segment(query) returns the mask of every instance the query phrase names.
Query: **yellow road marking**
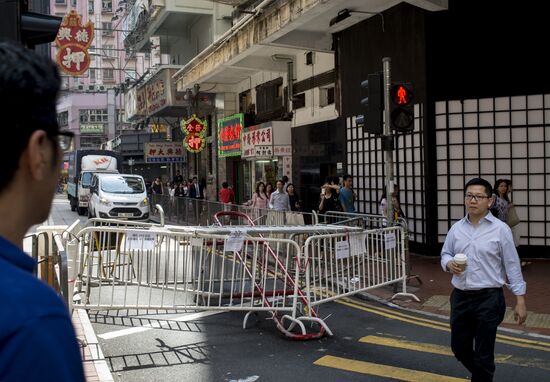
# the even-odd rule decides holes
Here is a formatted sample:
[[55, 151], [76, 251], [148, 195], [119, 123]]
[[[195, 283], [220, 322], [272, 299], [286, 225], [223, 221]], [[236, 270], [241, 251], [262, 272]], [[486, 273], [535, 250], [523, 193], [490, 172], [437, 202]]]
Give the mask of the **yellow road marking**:
[[396, 379], [397, 380], [415, 382], [456, 382], [467, 381], [467, 379], [456, 378], [432, 373], [378, 364], [362, 361], [353, 360], [332, 356], [324, 356], [313, 363], [317, 365], [343, 370], [356, 372], [364, 374]]
[[[416, 342], [404, 340], [370, 335], [360, 338], [359, 342], [370, 344], [402, 349], [417, 351], [434, 354], [449, 356], [455, 356], [449, 347], [432, 344]], [[495, 361], [497, 363], [528, 367], [534, 367], [546, 370], [550, 370], [550, 364], [546, 361], [540, 359], [517, 357], [512, 355], [500, 354], [495, 354]]]
[[[537, 340], [532, 340], [520, 338], [513, 337], [506, 335], [501, 334], [497, 334], [497, 338], [514, 341], [526, 343], [535, 345], [542, 346], [550, 347], [550, 343]], [[389, 309], [381, 307], [375, 307], [371, 305], [351, 299], [347, 298], [342, 299], [354, 304], [356, 304], [372, 308], [373, 309], [382, 311], [408, 318], [412, 316], [406, 314]], [[413, 317], [417, 320], [430, 323], [437, 325], [441, 325], [445, 329], [449, 329], [449, 324], [433, 320], [417, 317]]]
[[[443, 323], [433, 320], [407, 315], [403, 313], [393, 311], [389, 309], [374, 307], [370, 305], [347, 298], [343, 298], [339, 300], [335, 300], [335, 302], [344, 305], [361, 310], [367, 311], [379, 315], [389, 318], [429, 328], [450, 332], [449, 324]], [[497, 334], [497, 342], [524, 348], [532, 349], [550, 352], [550, 343], [540, 341], [517, 338], [505, 335]]]
[[432, 344], [415, 342], [411, 341], [389, 338], [377, 336], [369, 335], [359, 339], [359, 342], [364, 343], [385, 346], [396, 348], [404, 349], [448, 356], [454, 356], [453, 352], [449, 347]]
[[417, 321], [411, 318], [402, 317], [392, 314], [387, 313], [353, 303], [349, 303], [344, 301], [334, 301], [340, 304], [379, 315], [389, 318], [409, 323], [417, 325], [450, 332], [450, 328], [444, 328], [444, 327], [428, 323]]

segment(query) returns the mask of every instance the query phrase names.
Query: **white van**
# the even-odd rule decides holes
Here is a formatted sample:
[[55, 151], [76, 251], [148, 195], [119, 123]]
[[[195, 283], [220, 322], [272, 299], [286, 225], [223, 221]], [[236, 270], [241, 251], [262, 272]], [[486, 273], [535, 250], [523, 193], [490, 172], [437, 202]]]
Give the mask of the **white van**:
[[150, 211], [145, 184], [142, 176], [126, 174], [100, 174], [94, 174], [90, 188], [91, 194], [88, 211], [88, 217], [111, 218], [118, 218], [136, 220], [148, 220]]

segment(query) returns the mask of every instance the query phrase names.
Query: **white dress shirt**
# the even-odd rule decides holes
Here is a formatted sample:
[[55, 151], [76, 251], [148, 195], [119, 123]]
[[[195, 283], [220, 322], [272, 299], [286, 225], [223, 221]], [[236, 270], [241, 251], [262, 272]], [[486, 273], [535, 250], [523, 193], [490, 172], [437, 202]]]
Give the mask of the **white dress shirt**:
[[277, 211], [290, 211], [291, 209], [288, 194], [284, 192], [279, 192], [279, 190], [275, 190], [271, 195], [270, 197], [269, 204], [269, 208], [270, 208]]
[[441, 267], [447, 272], [446, 264], [458, 253], [464, 253], [468, 257], [466, 270], [459, 275], [453, 275], [452, 285], [461, 290], [477, 290], [485, 288], [497, 288], [505, 285], [516, 295], [524, 295], [526, 291], [526, 284], [523, 279], [518, 255], [513, 240], [513, 235], [507, 224], [488, 213], [485, 217], [481, 218], [478, 225], [472, 224], [467, 216], [454, 224], [448, 232], [441, 254]]

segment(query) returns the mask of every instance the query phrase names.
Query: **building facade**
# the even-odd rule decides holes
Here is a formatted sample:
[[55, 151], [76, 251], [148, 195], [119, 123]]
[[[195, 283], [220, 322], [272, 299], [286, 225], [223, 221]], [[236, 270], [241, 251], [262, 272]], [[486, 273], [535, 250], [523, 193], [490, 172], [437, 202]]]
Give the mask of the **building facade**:
[[[125, 25], [123, 21], [128, 12], [128, 2], [124, 0], [50, 0], [51, 14], [62, 17], [74, 8], [81, 17], [83, 25], [92, 20], [94, 27], [94, 37], [88, 51], [90, 58], [90, 68], [80, 75], [69, 75], [61, 70], [62, 88], [58, 108], [58, 118], [64, 127], [76, 133], [75, 148], [100, 148], [101, 144], [114, 139], [120, 131], [128, 127], [124, 118], [124, 99], [121, 92], [121, 87], [130, 85], [144, 75], [149, 67], [150, 55], [142, 53], [136, 54], [127, 52], [124, 46]], [[51, 54], [55, 60], [58, 48], [52, 45]]]

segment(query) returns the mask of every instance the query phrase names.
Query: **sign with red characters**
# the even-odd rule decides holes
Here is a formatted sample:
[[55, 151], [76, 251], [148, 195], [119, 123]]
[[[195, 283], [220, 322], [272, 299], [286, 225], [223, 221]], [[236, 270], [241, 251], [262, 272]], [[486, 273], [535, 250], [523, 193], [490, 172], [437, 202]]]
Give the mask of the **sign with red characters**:
[[182, 120], [180, 125], [182, 132], [186, 134], [186, 136], [183, 141], [184, 145], [188, 151], [195, 153], [202, 151], [206, 143], [206, 140], [204, 136], [207, 127], [207, 123], [199, 118], [195, 115], [192, 115], [190, 119], [186, 120]]
[[218, 121], [218, 157], [222, 157], [241, 156], [241, 131], [244, 126], [244, 121], [243, 114], [239, 113], [222, 119]]
[[94, 29], [92, 21], [88, 21], [86, 25], [82, 25], [81, 17], [73, 8], [64, 18], [59, 30], [55, 41], [58, 48], [56, 56], [56, 61], [61, 69], [66, 73], [72, 75], [80, 75], [86, 71], [90, 65], [90, 58], [88, 49], [92, 42], [94, 37]]
[[205, 145], [206, 141], [206, 140], [203, 136], [199, 135], [192, 134], [188, 134], [184, 139], [184, 144], [187, 150], [190, 152], [196, 153], [202, 151]]

